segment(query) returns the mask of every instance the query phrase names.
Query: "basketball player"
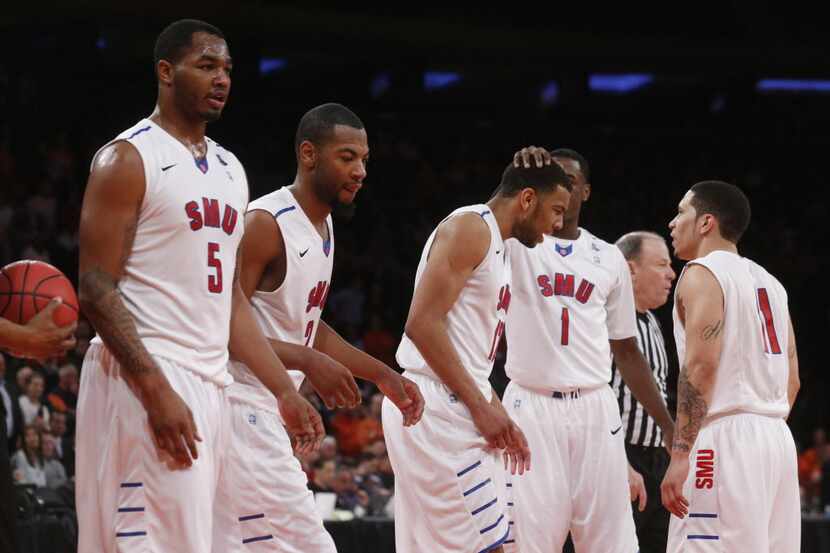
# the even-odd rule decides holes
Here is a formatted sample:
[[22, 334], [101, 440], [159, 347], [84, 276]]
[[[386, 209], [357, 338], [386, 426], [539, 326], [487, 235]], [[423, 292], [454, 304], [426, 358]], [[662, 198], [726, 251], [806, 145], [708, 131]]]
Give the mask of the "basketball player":
[[628, 386], [669, 436], [673, 424], [647, 364], [637, 346], [634, 300], [629, 269], [619, 249], [579, 227], [581, 207], [591, 194], [588, 162], [576, 151], [564, 149], [551, 152], [535, 148], [516, 153], [516, 166], [554, 162], [562, 166], [574, 184], [563, 226], [534, 250], [508, 245], [513, 274], [514, 305], [508, 316], [506, 373], [511, 380], [503, 399], [513, 420], [525, 431], [534, 459], [534, 469], [528, 476], [512, 479], [514, 538], [506, 549], [524, 553], [560, 551], [570, 529], [576, 552], [636, 553], [637, 541], [631, 507], [631, 492], [620, 416], [616, 399], [608, 384], [611, 379], [611, 355]]
[[397, 362], [418, 385], [426, 400], [425, 414], [419, 425], [405, 429], [406, 418], [385, 399], [381, 410], [389, 457], [396, 476], [394, 497], [396, 546], [397, 553], [432, 551], [466, 553], [500, 550], [509, 533], [503, 473], [497, 455], [503, 449], [512, 472], [524, 473], [530, 466], [530, 452], [521, 429], [511, 421], [488, 380], [511, 301], [510, 268], [504, 241], [511, 237], [530, 249], [542, 241], [542, 235], [558, 229], [569, 200], [569, 181], [556, 164], [540, 168], [507, 167], [495, 193], [488, 203], [459, 208], [442, 221], [427, 240], [416, 274], [414, 293], [402, 341], [397, 352]]
[[[320, 318], [329, 292], [333, 265], [334, 243], [331, 210], [351, 205], [365, 178], [369, 152], [364, 124], [349, 108], [330, 103], [313, 108], [302, 117], [297, 130], [295, 145], [298, 167], [294, 183], [260, 198], [248, 205], [240, 280], [244, 292], [251, 300], [259, 325], [287, 367], [297, 389], [306, 376], [329, 408], [355, 406], [362, 400], [352, 375], [372, 381], [401, 409], [406, 426], [419, 421], [424, 404], [416, 386], [384, 364], [347, 343]], [[226, 553], [244, 548], [243, 542], [251, 536], [269, 535], [270, 549], [286, 553], [336, 552], [335, 547], [316, 510], [306, 476], [294, 454], [271, 394], [242, 362], [231, 361], [231, 371], [236, 382], [229, 389], [233, 414], [233, 439], [241, 445], [234, 450], [257, 457], [256, 471], [231, 468], [229, 477], [237, 480], [235, 496], [243, 499], [227, 522], [232, 525], [223, 543], [215, 542], [214, 551]]]
[[161, 32], [154, 49], [159, 98], [154, 112], [103, 147], [94, 157], [82, 207], [80, 230], [80, 303], [98, 334], [85, 357], [77, 415], [77, 501], [80, 529], [79, 552], [169, 551], [203, 553], [211, 550], [214, 512], [229, 505], [219, 479], [232, 443], [229, 439], [230, 413], [224, 389], [232, 380], [227, 368], [228, 348], [254, 372], [278, 400], [282, 416], [303, 451], [312, 448], [322, 435], [322, 423], [314, 408], [297, 393], [287, 373], [261, 333], [238, 281], [237, 256], [248, 198], [245, 172], [235, 156], [205, 136], [206, 124], [220, 117], [230, 89], [231, 58], [221, 31], [205, 22], [181, 19]]
[[[634, 231], [626, 234], [615, 242], [628, 263], [632, 279], [636, 317], [638, 346], [647, 360], [664, 400], [667, 399], [666, 383], [668, 372], [668, 358], [661, 327], [652, 310], [661, 307], [667, 302], [675, 275], [671, 265], [671, 258], [664, 237], [648, 231]], [[669, 514], [658, 499], [660, 486], [669, 462], [668, 451], [663, 447], [661, 430], [655, 421], [636, 400], [612, 364], [612, 387], [620, 408], [626, 453], [629, 463], [644, 476], [648, 494], [653, 498], [643, 509], [634, 511], [634, 519], [641, 553], [665, 553], [669, 519]]]
[[74, 332], [77, 327], [77, 323], [73, 323], [60, 327], [53, 322], [53, 314], [55, 310], [61, 303], [61, 298], [53, 298], [44, 309], [39, 312], [24, 325], [17, 324], [4, 318], [0, 317], [0, 349], [4, 349], [16, 357], [43, 359], [62, 355], [75, 346]]
[[737, 245], [750, 222], [749, 200], [737, 186], [718, 181], [703, 181], [692, 186], [679, 203], [677, 216], [669, 223], [676, 257], [687, 261], [675, 290], [674, 327], [678, 357], [683, 362], [678, 381], [677, 426], [669, 467], [661, 487], [663, 503], [671, 513], [667, 551], [787, 553], [800, 551], [801, 518], [795, 442], [785, 422], [799, 389], [798, 360], [785, 289], [778, 280], [753, 261], [739, 255]]

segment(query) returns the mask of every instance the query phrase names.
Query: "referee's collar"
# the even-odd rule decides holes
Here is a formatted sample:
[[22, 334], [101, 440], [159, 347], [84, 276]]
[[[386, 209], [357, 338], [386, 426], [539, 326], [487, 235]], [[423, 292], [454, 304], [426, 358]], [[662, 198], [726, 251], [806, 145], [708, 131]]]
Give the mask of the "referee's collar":
[[637, 318], [647, 323], [649, 322], [648, 313], [648, 311], [642, 312], [637, 311]]

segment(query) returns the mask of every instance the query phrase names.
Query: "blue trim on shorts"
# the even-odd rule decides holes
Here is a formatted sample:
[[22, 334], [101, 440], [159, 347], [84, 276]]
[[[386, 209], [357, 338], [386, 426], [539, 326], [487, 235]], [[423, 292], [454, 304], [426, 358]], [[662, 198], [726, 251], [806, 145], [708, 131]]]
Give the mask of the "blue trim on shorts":
[[486, 480], [476, 485], [472, 488], [464, 492], [463, 491], [463, 496], [467, 496], [481, 488], [492, 481], [489, 477]]
[[116, 537], [118, 538], [131, 537], [146, 536], [148, 532], [144, 531], [135, 531], [133, 532], [120, 532], [116, 533]]
[[687, 535], [687, 539], [715, 540], [719, 540], [719, 536], [715, 535]]
[[136, 512], [144, 512], [146, 508], [142, 507], [120, 507], [122, 508], [118, 508], [117, 512], [121, 513]]
[[479, 459], [479, 461], [457, 473], [457, 476], [460, 477], [481, 465], [481, 461]]
[[243, 538], [242, 543], [245, 544], [256, 542], [269, 540], [273, 539], [273, 535], [267, 535], [250, 538], [244, 539]]
[[494, 498], [494, 499], [487, 503], [476, 509], [470, 514], [475, 515], [476, 515], [497, 503], [498, 498]]
[[239, 517], [239, 522], [242, 522], [257, 519], [264, 518], [264, 513], [259, 513], [261, 514], [250, 515]]
[[497, 527], [500, 523], [504, 517], [504, 514], [501, 514], [497, 520], [491, 525], [484, 528], [484, 529], [480, 530], [480, 534], [484, 534], [489, 531]]
[[134, 488], [143, 487], [143, 483], [139, 482], [125, 482], [120, 484], [121, 489], [122, 488]]
[[689, 513], [689, 518], [718, 518], [718, 515], [714, 513]]
[[510, 542], [506, 541], [509, 534], [509, 529], [502, 537], [494, 543], [479, 552], [480, 553], [486, 553], [506, 543], [511, 543], [514, 541], [510, 539]]

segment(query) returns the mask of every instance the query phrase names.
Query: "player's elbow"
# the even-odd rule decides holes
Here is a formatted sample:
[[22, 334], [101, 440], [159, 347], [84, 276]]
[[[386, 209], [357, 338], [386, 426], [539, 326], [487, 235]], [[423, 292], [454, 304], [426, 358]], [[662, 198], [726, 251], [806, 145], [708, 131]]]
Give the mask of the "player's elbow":
[[708, 383], [714, 380], [718, 364], [717, 360], [706, 358], [693, 358], [687, 359], [685, 366], [688, 379], [699, 383], [706, 382]]
[[429, 327], [429, 323], [428, 319], [425, 315], [418, 313], [410, 313], [407, 319], [404, 330], [406, 335], [416, 345], [423, 340], [426, 332]]

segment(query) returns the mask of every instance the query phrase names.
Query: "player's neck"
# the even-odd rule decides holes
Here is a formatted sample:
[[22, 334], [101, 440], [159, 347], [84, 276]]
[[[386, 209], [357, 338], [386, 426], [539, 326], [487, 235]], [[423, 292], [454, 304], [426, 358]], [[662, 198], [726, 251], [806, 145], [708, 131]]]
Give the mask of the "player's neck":
[[489, 200], [486, 204], [490, 209], [497, 223], [502, 239], [505, 240], [512, 237], [512, 229], [514, 228], [513, 211], [509, 201], [497, 196]]
[[169, 134], [184, 144], [195, 155], [194, 149], [198, 149], [205, 141], [206, 122], [202, 120], [198, 121], [192, 121], [171, 109], [163, 109], [157, 104], [149, 119], [155, 123]]
[[698, 248], [696, 258], [701, 258], [715, 251], [726, 251], [738, 255], [738, 250], [736, 244], [720, 237], [708, 236], [703, 239]]
[[314, 226], [317, 227], [323, 226], [332, 209], [331, 205], [321, 201], [314, 193], [310, 183], [302, 181], [301, 177], [298, 174], [289, 189], [304, 212]]
[[574, 220], [563, 223], [563, 227], [559, 230], [553, 233], [554, 237], [567, 240], [575, 240], [579, 238], [580, 234], [579, 223], [578, 219], [574, 219]]

